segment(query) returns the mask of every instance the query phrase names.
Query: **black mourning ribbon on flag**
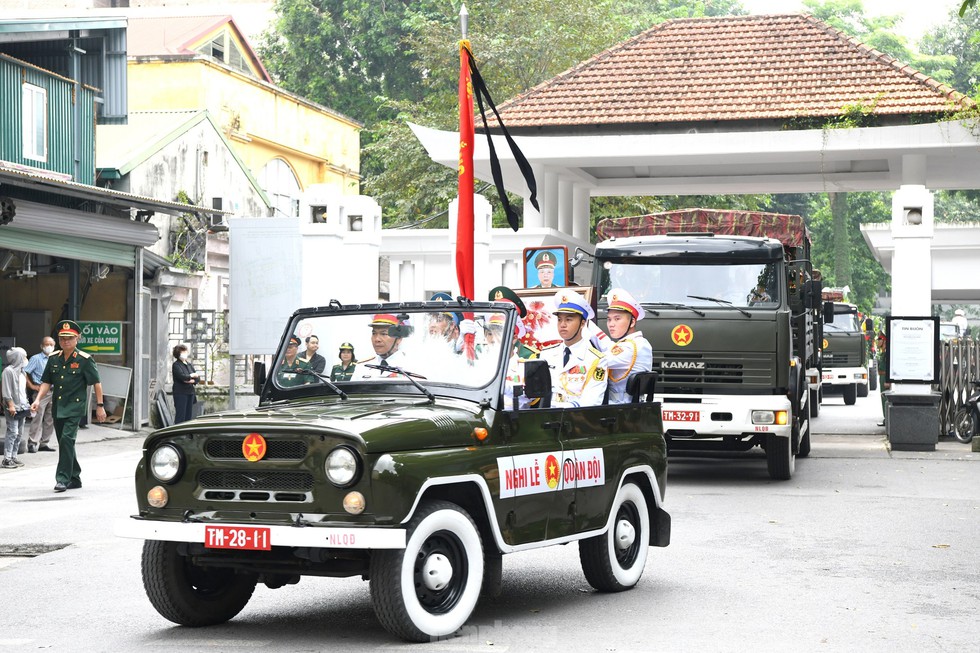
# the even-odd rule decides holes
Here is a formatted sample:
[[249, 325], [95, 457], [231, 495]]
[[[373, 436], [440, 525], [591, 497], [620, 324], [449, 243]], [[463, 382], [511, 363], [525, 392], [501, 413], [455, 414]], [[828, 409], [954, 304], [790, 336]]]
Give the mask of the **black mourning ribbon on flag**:
[[504, 124], [491, 97], [484, 81], [478, 70], [472, 53], [466, 49], [475, 94], [481, 117], [489, 145], [490, 161], [492, 176], [510, 227], [516, 232], [519, 227], [519, 216], [514, 208], [510, 204], [506, 196], [499, 159], [496, 152], [488, 125], [486, 113], [483, 102], [484, 98], [495, 116], [530, 192], [530, 202], [535, 209], [540, 211], [536, 196], [536, 182], [531, 166], [509, 133]]

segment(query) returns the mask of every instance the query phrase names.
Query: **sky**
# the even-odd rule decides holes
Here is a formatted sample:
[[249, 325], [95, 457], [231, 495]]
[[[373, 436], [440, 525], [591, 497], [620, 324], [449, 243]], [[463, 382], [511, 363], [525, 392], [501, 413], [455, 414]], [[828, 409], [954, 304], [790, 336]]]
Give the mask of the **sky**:
[[[951, 9], [961, 4], [960, 0], [862, 0], [866, 16], [893, 15], [902, 15], [903, 19], [898, 26], [898, 32], [908, 38], [911, 45], [916, 45], [922, 35], [936, 25], [946, 21]], [[741, 4], [752, 14], [775, 14], [798, 13], [804, 11], [801, 0], [741, 0]]]

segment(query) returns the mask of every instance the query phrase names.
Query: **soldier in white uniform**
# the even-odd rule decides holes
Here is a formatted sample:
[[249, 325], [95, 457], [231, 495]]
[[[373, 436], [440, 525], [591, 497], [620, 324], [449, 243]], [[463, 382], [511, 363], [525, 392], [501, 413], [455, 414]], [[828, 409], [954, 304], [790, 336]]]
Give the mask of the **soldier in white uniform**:
[[581, 295], [572, 290], [565, 289], [556, 294], [555, 299], [558, 332], [564, 342], [544, 349], [540, 355], [551, 367], [553, 391], [551, 406], [556, 407], [575, 407], [600, 405], [604, 398], [607, 385], [606, 360], [603, 354], [592, 345], [587, 335], [586, 325], [594, 316], [594, 311]]
[[404, 320], [393, 314], [376, 314], [368, 325], [372, 328], [371, 343], [376, 355], [370, 358], [358, 361], [355, 374], [353, 380], [367, 379], [394, 378], [399, 377], [398, 373], [367, 367], [367, 365], [378, 365], [404, 368], [406, 360], [405, 353], [399, 350], [402, 339], [411, 332], [411, 328]]
[[646, 372], [652, 370], [652, 346], [637, 328], [638, 321], [643, 319], [645, 312], [641, 305], [625, 289], [615, 288], [608, 292], [607, 326], [610, 338], [599, 341], [608, 347], [604, 350], [607, 362], [609, 393], [608, 404], [627, 403], [633, 399], [626, 392], [626, 387], [629, 377], [639, 372]]

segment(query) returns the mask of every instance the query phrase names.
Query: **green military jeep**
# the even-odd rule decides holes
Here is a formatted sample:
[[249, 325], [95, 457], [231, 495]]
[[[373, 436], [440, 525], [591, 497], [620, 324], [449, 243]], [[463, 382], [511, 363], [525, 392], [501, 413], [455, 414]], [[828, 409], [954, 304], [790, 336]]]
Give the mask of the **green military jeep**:
[[[652, 402], [652, 378], [635, 377], [636, 403], [580, 408], [548, 408], [551, 386], [547, 363], [520, 361], [513, 352], [516, 312], [512, 303], [465, 304], [413, 303], [302, 309], [293, 315], [267, 378], [264, 366], [256, 364], [257, 409], [214, 414], [156, 431], [147, 437], [135, 477], [139, 514], [118, 522], [117, 534], [143, 539], [142, 572], [146, 593], [159, 614], [180, 625], [199, 626], [223, 623], [242, 611], [259, 581], [271, 589], [298, 582], [301, 575], [359, 577], [369, 581], [372, 601], [382, 626], [405, 640], [425, 641], [454, 633], [468, 620], [480, 595], [499, 592], [502, 554], [578, 540], [585, 579], [599, 591], [624, 591], [639, 582], [650, 546], [668, 545], [671, 519], [661, 506], [665, 490], [666, 456], [659, 404]], [[334, 382], [302, 360], [293, 341], [316, 335], [328, 356], [343, 344], [352, 346], [358, 359], [348, 381]], [[478, 331], [469, 344], [436, 315], [456, 312]]]

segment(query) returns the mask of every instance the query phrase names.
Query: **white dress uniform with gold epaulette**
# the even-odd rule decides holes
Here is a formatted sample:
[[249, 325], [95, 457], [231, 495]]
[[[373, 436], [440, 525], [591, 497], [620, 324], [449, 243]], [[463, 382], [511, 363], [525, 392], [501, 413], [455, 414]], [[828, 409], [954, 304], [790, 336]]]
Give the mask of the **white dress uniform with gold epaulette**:
[[563, 363], [566, 344], [562, 343], [543, 349], [541, 355], [542, 359], [548, 362], [552, 376], [552, 407], [575, 407], [600, 405], [604, 398], [607, 384], [606, 357], [591, 345], [587, 339], [583, 338], [574, 344], [567, 347], [570, 352], [567, 363]]
[[606, 352], [609, 393], [608, 404], [628, 403], [632, 398], [626, 392], [627, 382], [630, 376], [640, 372], [646, 372], [652, 369], [653, 356], [651, 344], [638, 330], [625, 336], [618, 341], [611, 341], [609, 348]]

